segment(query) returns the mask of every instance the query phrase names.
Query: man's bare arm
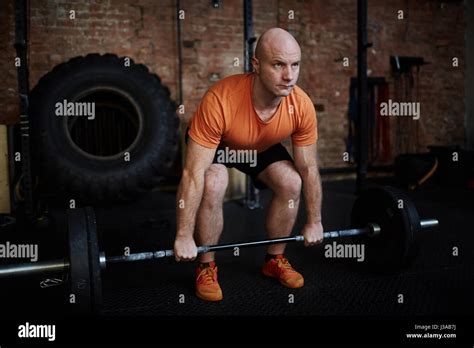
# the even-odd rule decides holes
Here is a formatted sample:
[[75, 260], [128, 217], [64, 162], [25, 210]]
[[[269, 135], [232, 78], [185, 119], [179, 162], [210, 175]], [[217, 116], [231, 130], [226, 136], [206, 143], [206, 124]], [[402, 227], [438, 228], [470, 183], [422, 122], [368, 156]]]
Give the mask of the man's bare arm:
[[302, 179], [303, 187], [303, 192], [306, 204], [307, 218], [306, 224], [303, 233], [305, 236], [305, 242], [308, 245], [316, 244], [322, 241], [322, 219], [321, 215], [322, 195], [321, 183], [317, 161], [316, 144], [302, 147], [293, 146], [295, 166]]
[[196, 256], [196, 247], [193, 236], [196, 220], [196, 216], [203, 194], [205, 173], [212, 163], [216, 149], [209, 149], [198, 144], [191, 139], [189, 139], [186, 156], [185, 164], [177, 195], [177, 230], [174, 249], [176, 260], [193, 260]]

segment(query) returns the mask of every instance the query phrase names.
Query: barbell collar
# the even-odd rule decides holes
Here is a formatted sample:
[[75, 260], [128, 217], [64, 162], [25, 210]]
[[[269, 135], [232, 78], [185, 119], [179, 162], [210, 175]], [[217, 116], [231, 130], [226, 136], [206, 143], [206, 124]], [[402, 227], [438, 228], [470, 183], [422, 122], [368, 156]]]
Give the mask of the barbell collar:
[[379, 224], [373, 223], [369, 223], [368, 226], [368, 230], [367, 235], [370, 237], [375, 237], [379, 235], [381, 231], [381, 228]]
[[100, 268], [101, 270], [105, 270], [106, 268], [106, 260], [107, 262], [105, 252], [100, 252], [99, 255], [99, 262]]

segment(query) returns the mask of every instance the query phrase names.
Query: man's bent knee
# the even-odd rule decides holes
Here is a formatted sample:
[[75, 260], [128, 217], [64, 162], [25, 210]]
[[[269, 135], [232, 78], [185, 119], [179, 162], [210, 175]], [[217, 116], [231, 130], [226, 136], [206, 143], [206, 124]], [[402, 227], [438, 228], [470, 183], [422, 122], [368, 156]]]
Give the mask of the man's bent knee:
[[302, 179], [291, 161], [279, 161], [271, 164], [256, 177], [266, 185], [271, 188], [274, 193], [280, 195], [289, 196], [293, 199], [298, 199], [300, 195], [302, 184]]
[[285, 182], [281, 185], [283, 192], [287, 195], [296, 199], [298, 199], [300, 195], [302, 186], [302, 180], [300, 176], [297, 172], [294, 172], [286, 178]]
[[205, 177], [205, 183], [204, 192], [203, 196], [206, 201], [216, 203], [222, 201], [226, 191], [228, 184], [228, 176], [227, 169], [224, 165], [218, 164], [212, 164], [206, 172]]

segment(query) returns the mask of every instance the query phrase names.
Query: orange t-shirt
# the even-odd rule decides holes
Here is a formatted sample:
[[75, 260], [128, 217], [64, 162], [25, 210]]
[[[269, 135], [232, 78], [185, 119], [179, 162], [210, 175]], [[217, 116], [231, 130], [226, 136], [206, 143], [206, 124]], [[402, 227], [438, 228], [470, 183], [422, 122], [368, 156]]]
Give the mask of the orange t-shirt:
[[266, 123], [260, 119], [254, 109], [251, 96], [253, 73], [230, 76], [219, 81], [207, 91], [191, 121], [189, 136], [197, 143], [207, 148], [228, 147], [232, 149], [251, 149], [261, 152], [291, 136], [293, 145], [298, 146], [307, 146], [315, 143], [317, 139], [317, 124], [316, 113], [312, 101], [304, 91], [295, 85], [289, 96], [283, 98], [274, 115]]

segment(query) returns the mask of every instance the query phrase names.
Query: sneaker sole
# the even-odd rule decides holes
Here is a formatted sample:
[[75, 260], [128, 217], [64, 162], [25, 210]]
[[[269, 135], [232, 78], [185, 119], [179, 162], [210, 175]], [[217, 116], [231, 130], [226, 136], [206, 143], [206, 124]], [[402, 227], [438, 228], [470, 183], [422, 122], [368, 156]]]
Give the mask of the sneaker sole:
[[196, 292], [196, 296], [201, 299], [205, 301], [213, 302], [217, 302], [222, 300], [223, 299], [223, 295], [221, 293], [220, 296], [213, 297], [209, 297], [198, 292]]
[[289, 288], [295, 289], [296, 288], [300, 288], [304, 286], [304, 278], [301, 284], [293, 285], [286, 283], [280, 279], [279, 278], [279, 277], [267, 272], [265, 269], [262, 269], [262, 271], [263, 275], [264, 275], [271, 278], [278, 279], [280, 283], [281, 284], [286, 287]]

